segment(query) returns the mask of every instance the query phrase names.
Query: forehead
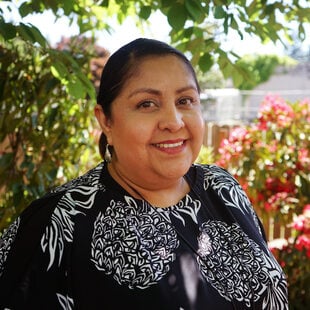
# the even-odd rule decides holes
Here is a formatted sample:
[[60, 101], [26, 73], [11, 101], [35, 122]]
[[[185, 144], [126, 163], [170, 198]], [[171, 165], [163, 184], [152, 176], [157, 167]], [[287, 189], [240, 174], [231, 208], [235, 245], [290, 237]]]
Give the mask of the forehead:
[[146, 67], [152, 67], [158, 68], [161, 64], [165, 64], [165, 66], [173, 67], [177, 68], [178, 67], [183, 70], [185, 69], [186, 70], [190, 71], [189, 67], [188, 66], [183, 59], [176, 55], [172, 54], [167, 54], [163, 55], [152, 55], [146, 56], [141, 59], [137, 60], [135, 64], [135, 69], [137, 70], [133, 70], [138, 72]]
[[128, 84], [136, 83], [138, 81], [142, 83], [153, 82], [161, 80], [172, 82], [179, 80], [188, 80], [195, 81], [194, 75], [190, 67], [184, 60], [177, 56], [168, 54], [170, 55], [153, 55], [145, 57], [136, 62], [124, 86], [128, 86]]

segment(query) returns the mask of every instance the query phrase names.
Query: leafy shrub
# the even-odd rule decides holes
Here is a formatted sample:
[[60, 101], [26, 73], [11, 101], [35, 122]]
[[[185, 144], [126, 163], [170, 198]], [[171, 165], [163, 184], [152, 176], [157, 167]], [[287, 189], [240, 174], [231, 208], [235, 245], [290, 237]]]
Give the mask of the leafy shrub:
[[283, 98], [271, 95], [266, 97], [261, 104], [257, 119], [251, 124], [233, 129], [229, 137], [221, 142], [216, 162], [229, 171], [237, 178], [247, 193], [256, 211], [263, 221], [271, 218], [285, 228], [291, 229], [291, 235], [283, 239], [271, 240], [269, 244], [271, 249], [281, 265], [288, 278], [290, 309], [306, 309], [306, 305], [310, 305], [310, 143], [310, 100], [306, 99], [294, 103], [286, 102]]

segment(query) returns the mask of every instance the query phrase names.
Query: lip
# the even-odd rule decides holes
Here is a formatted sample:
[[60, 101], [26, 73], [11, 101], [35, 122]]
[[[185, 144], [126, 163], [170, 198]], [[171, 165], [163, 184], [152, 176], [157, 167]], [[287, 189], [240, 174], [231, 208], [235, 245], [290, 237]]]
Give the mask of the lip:
[[185, 148], [186, 142], [186, 140], [184, 139], [180, 139], [176, 140], [167, 140], [156, 143], [153, 144], [154, 147], [161, 151], [166, 153], [173, 154], [177, 153], [181, 151]]

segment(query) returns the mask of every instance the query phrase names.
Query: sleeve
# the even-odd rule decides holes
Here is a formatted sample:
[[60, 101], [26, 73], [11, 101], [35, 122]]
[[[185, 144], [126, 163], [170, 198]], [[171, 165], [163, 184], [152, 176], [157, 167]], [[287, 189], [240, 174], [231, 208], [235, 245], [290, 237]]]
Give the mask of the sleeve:
[[[267, 239], [264, 227], [253, 206], [250, 201], [246, 193], [236, 178], [232, 175], [225, 169], [221, 168], [224, 174], [227, 174], [231, 180], [231, 187], [228, 192], [231, 197], [231, 200], [236, 202], [236, 205], [241, 206], [240, 210], [244, 210], [241, 215], [236, 216], [238, 223], [243, 227], [245, 231], [247, 231], [249, 235], [253, 234], [255, 235], [259, 235], [267, 245]], [[237, 214], [236, 210], [233, 207], [233, 214]]]
[[225, 169], [216, 165], [209, 165], [206, 174], [209, 174], [208, 178], [212, 188], [216, 191], [218, 195], [224, 203], [234, 219], [250, 237], [259, 242], [267, 243], [266, 235], [263, 226], [246, 193], [236, 178], [229, 172]]
[[31, 203], [21, 214], [8, 228], [1, 237], [0, 242], [0, 288], [1, 296], [0, 306], [5, 303], [25, 272], [27, 264], [31, 260], [32, 254], [40, 243], [41, 236], [44, 232], [46, 225], [49, 221], [52, 213], [59, 199], [59, 195], [48, 195]]

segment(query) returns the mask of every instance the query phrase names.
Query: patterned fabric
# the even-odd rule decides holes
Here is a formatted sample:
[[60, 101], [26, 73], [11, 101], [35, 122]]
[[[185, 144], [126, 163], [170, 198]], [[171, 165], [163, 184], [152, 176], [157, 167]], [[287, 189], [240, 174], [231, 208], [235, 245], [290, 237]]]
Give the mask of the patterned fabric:
[[[144, 201], [132, 197], [110, 177], [106, 165], [102, 163], [86, 174], [62, 186], [58, 187], [37, 202], [35, 206], [29, 206], [0, 238], [0, 297], [1, 309], [124, 309], [150, 309], [238, 309], [288, 309], [286, 281], [282, 270], [268, 249], [262, 227], [246, 195], [236, 180], [226, 171], [216, 165], [193, 165], [185, 177], [191, 187], [191, 191], [175, 205], [165, 208], [156, 208]], [[34, 250], [20, 255], [27, 248]]]

